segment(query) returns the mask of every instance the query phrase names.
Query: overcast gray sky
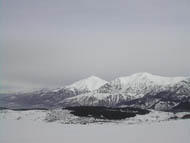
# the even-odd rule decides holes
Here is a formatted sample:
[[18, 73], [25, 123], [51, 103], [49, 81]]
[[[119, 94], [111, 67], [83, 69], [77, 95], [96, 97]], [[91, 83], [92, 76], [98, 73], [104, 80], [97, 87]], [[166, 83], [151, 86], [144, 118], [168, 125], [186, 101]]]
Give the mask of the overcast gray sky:
[[111, 80], [119, 76], [125, 76], [133, 73], [146, 71], [155, 74], [167, 76], [190, 76], [190, 1], [188, 0], [0, 0], [1, 2], [1, 29], [0, 64], [0, 88], [1, 92], [41, 88], [44, 87], [57, 87], [66, 85], [80, 79], [85, 78], [91, 75], [95, 75], [107, 80]]

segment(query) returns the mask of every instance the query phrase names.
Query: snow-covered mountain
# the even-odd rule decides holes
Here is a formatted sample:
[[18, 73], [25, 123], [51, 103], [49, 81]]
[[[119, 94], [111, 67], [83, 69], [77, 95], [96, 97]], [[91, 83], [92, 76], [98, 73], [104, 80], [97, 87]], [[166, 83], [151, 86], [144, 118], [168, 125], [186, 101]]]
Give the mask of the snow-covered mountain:
[[[190, 96], [190, 78], [188, 77], [163, 77], [154, 75], [147, 73], [137, 73], [130, 76], [118, 78], [104, 85], [98, 89], [93, 91], [89, 93], [82, 94], [75, 97], [68, 98], [64, 100], [59, 102], [60, 105], [65, 106], [78, 106], [82, 105], [89, 106], [110, 106], [125, 105], [129, 105], [127, 104], [130, 100], [130, 106], [136, 106], [137, 102], [136, 101], [134, 105], [132, 101], [134, 101], [138, 99], [143, 99], [146, 97], [155, 97], [153, 102], [152, 100], [152, 104], [155, 104], [158, 99], [158, 94], [166, 92], [170, 94], [171, 99], [177, 99], [177, 97], [179, 102], [181, 98], [181, 100], [186, 101]], [[147, 102], [143, 102], [143, 104], [147, 105]], [[162, 100], [165, 97], [161, 97]], [[145, 100], [141, 100], [141, 102], [143, 101]], [[137, 101], [140, 102], [140, 100]], [[177, 101], [176, 104], [178, 103]], [[144, 108], [146, 107], [145, 105]], [[149, 107], [151, 106], [146, 106]]]
[[0, 104], [1, 106], [12, 107], [28, 107], [32, 108], [34, 107], [38, 108], [47, 107], [54, 107], [58, 102], [67, 98], [70, 97], [76, 96], [83, 93], [87, 93], [97, 89], [108, 82], [100, 78], [95, 76], [92, 76], [85, 79], [80, 80], [70, 85], [52, 90], [44, 89], [37, 91], [34, 92], [17, 95], [14, 95], [7, 97], [1, 99]]
[[168, 110], [180, 104], [183, 108], [183, 102], [190, 104], [190, 77], [165, 77], [154, 75], [147, 73], [137, 73], [130, 76], [116, 78], [116, 79], [106, 83], [106, 81], [94, 76], [81, 80], [77, 81], [70, 85], [52, 90], [42, 89], [44, 90], [36, 91], [31, 93], [27, 93], [19, 95], [15, 95], [4, 97], [0, 99], [0, 106], [12, 107], [43, 108], [51, 108], [71, 106], [130, 106], [144, 108], [149, 108], [159, 110]]

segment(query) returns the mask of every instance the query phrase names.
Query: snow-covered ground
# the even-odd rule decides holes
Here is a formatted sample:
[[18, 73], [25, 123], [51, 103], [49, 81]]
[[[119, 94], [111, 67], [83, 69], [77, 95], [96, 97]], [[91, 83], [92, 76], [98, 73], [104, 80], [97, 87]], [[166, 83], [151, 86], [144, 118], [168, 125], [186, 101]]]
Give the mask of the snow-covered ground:
[[[59, 118], [56, 118], [57, 120], [53, 122], [46, 122], [52, 112], [46, 111], [16, 111], [4, 110], [0, 112], [0, 143], [54, 143], [52, 142], [61, 143], [100, 143], [113, 143], [118, 142], [137, 143], [141, 142], [142, 143], [189, 143], [190, 139], [190, 119], [182, 120], [174, 120], [166, 121], [175, 115], [170, 114], [172, 113], [160, 112], [152, 112], [149, 114], [141, 116], [141, 115], [125, 120], [112, 122], [108, 122], [103, 124], [96, 123], [84, 125], [78, 124], [62, 124], [66, 119], [59, 120]], [[74, 117], [67, 112], [69, 111], [64, 111], [65, 113], [60, 115], [60, 110], [56, 111], [53, 111], [53, 115], [59, 114], [60, 119], [63, 117], [74, 120], [75, 121], [79, 121], [78, 117]], [[174, 116], [183, 117], [182, 116], [187, 113], [179, 113]]]
[[106, 124], [144, 124], [157, 122], [173, 120], [180, 119], [185, 115], [190, 115], [190, 112], [180, 112], [173, 114], [175, 113], [169, 112], [165, 112], [152, 110], [149, 114], [143, 115], [137, 115], [134, 117], [128, 118], [121, 120], [112, 120], [100, 119], [96, 119], [92, 117], [81, 117], [75, 116], [72, 114], [69, 113], [72, 112], [68, 110], [56, 109], [54, 110], [50, 110], [46, 111], [40, 110], [17, 111], [9, 110], [0, 110], [0, 121], [5, 120], [31, 121], [46, 122], [55, 122], [65, 124]]

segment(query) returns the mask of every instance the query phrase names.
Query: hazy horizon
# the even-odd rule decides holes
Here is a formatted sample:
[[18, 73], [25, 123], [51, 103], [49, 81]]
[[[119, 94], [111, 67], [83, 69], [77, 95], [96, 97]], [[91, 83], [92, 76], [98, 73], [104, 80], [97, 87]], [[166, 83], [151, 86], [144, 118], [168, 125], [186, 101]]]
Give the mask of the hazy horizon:
[[70, 84], [75, 81], [94, 75], [109, 81], [117, 77], [130, 75], [134, 73], [143, 72], [164, 76], [190, 76], [189, 56], [190, 50], [190, 1], [186, 0], [161, 0], [157, 1], [151, 0], [140, 1], [136, 0], [56, 0], [34, 0], [30, 1], [24, 0], [1, 0], [1, 10], [0, 14], [1, 20], [0, 24], [2, 33], [1, 35], [0, 54], [0, 93], [5, 92], [13, 92], [37, 89], [42, 88], [54, 88]]

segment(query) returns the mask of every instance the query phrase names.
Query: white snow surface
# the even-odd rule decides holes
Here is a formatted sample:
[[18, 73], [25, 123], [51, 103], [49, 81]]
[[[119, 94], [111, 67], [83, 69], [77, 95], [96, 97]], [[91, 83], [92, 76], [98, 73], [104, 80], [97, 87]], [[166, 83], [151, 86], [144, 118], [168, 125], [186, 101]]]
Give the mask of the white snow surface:
[[103, 85], [107, 83], [108, 82], [98, 77], [94, 76], [91, 76], [85, 79], [80, 80], [70, 85], [66, 86], [66, 88], [73, 89], [83, 90], [87, 90], [91, 91], [95, 90], [99, 88]]
[[[190, 137], [190, 120], [176, 120], [160, 122], [149, 122], [138, 124], [125, 124], [125, 122], [114, 123], [96, 124], [80, 125], [82, 124], [60, 124], [60, 122], [44, 122], [45, 116], [44, 112], [40, 111], [8, 111], [4, 111], [0, 113], [0, 142], [3, 143], [54, 143], [52, 142], [61, 143], [109, 143], [123, 142], [132, 143], [189, 143]], [[152, 115], [156, 121], [161, 115], [164, 120], [168, 118], [168, 114], [163, 112], [153, 112], [149, 115], [145, 115], [145, 118], [141, 116], [137, 117], [137, 121], [141, 119], [145, 121], [147, 117], [151, 118]], [[22, 117], [19, 119], [13, 117]]]

